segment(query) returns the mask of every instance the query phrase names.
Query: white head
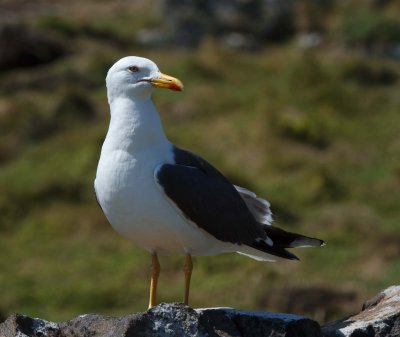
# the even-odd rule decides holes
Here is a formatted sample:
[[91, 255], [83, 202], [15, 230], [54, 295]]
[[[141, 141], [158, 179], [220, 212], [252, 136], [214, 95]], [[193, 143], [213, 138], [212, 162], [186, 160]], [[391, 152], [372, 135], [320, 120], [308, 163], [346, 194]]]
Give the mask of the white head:
[[161, 73], [156, 64], [150, 60], [145, 58], [133, 56], [129, 56], [123, 58], [118, 61], [109, 69], [106, 80], [108, 99], [110, 104], [114, 99], [119, 97], [142, 98], [150, 97], [153, 88], [165, 88], [177, 91], [183, 91], [183, 85], [178, 79]]

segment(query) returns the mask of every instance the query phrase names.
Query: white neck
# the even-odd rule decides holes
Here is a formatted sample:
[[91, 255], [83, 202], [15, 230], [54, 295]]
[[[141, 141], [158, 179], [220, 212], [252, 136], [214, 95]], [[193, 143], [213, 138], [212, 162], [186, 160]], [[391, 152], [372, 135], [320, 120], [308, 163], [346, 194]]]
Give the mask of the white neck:
[[159, 115], [150, 97], [138, 98], [134, 100], [126, 97], [115, 98], [110, 102], [111, 116], [110, 124], [104, 146], [116, 149], [121, 149], [133, 153], [164, 142], [168, 141], [163, 130]]

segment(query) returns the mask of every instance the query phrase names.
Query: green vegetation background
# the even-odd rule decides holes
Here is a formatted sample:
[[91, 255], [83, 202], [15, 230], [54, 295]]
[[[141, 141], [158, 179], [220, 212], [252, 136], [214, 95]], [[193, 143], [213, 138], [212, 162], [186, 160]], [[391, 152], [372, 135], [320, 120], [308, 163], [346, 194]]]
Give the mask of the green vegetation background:
[[[60, 1], [55, 14], [22, 6], [17, 18], [33, 29], [46, 31], [68, 47], [69, 55], [45, 66], [1, 72], [0, 80], [0, 318], [18, 312], [53, 320], [65, 320], [88, 311], [118, 316], [147, 308], [150, 261], [147, 253], [116, 234], [108, 224], [96, 203], [92, 188], [99, 153], [109, 121], [104, 79], [107, 69], [118, 59], [126, 55], [141, 55], [154, 60], [164, 72], [180, 78], [186, 86], [182, 94], [160, 90], [153, 94], [169, 138], [180, 146], [201, 154], [235, 182], [251, 189], [271, 201], [277, 225], [327, 240], [324, 248], [297, 250], [302, 262], [260, 263], [235, 254], [196, 258], [191, 291], [191, 305], [195, 307], [226, 306], [249, 309], [293, 312], [308, 315], [322, 321], [334, 319], [359, 309], [363, 300], [400, 279], [400, 205], [400, 112], [400, 62], [388, 57], [368, 54], [363, 46], [371, 42], [381, 43], [395, 35], [400, 10], [395, 1], [377, 9], [365, 5], [359, 10], [358, 3], [332, 6], [324, 15], [324, 40], [317, 48], [301, 49], [295, 38], [266, 48], [256, 53], [246, 53], [223, 48], [209, 37], [194, 51], [145, 49], [135, 41], [135, 32], [140, 28], [161, 27], [164, 18], [153, 2], [85, 2]], [[159, 300], [165, 302], [180, 301], [183, 294], [183, 258], [178, 256], [161, 258], [162, 270], [159, 287]]]

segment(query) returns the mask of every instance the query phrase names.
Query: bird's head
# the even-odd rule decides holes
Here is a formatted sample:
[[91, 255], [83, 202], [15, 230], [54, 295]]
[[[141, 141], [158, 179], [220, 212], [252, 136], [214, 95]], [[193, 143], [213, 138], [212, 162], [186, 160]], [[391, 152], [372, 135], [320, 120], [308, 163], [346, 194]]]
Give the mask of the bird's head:
[[106, 80], [109, 101], [117, 97], [143, 97], [150, 96], [153, 88], [164, 88], [176, 91], [183, 91], [183, 85], [180, 80], [162, 73], [160, 71], [155, 63], [148, 59], [134, 56], [129, 56], [123, 58], [118, 61], [109, 69]]

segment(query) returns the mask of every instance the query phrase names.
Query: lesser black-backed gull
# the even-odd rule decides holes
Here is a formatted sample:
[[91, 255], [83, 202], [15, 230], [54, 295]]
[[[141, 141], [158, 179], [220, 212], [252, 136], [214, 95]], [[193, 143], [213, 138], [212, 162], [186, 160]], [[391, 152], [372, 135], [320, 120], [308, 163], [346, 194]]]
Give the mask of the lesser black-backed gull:
[[157, 282], [160, 270], [157, 254], [186, 254], [184, 303], [188, 303], [190, 281], [192, 269], [192, 255], [213, 255], [226, 252], [238, 252], [260, 261], [274, 261], [279, 258], [298, 259], [285, 248], [323, 245], [322, 240], [288, 232], [271, 225], [272, 219], [269, 202], [260, 198], [254, 193], [242, 187], [233, 185], [226, 177], [204, 159], [190, 152], [174, 146], [166, 137], [157, 111], [151, 99], [153, 88], [165, 88], [177, 91], [183, 90], [183, 85], [178, 79], [162, 74], [155, 63], [144, 58], [130, 56], [121, 59], [109, 69], [106, 80], [108, 99], [111, 112], [111, 119], [107, 135], [102, 148], [95, 181], [95, 190], [98, 201], [108, 220], [116, 231], [150, 252], [153, 266], [151, 278], [149, 307], [155, 306]]

